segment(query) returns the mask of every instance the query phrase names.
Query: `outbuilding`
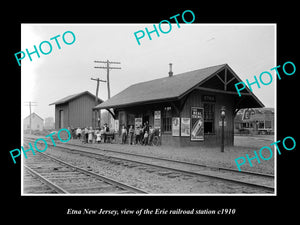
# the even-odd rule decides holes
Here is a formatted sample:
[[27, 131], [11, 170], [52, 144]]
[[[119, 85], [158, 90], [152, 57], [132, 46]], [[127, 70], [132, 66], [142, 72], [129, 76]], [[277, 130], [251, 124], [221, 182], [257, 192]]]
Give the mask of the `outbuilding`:
[[236, 114], [235, 119], [235, 133], [238, 134], [274, 134], [275, 129], [274, 124], [274, 108], [245, 108], [247, 109], [242, 109]]
[[33, 112], [23, 120], [23, 130], [28, 131], [31, 129], [33, 131], [42, 131], [44, 127], [44, 119], [42, 118], [34, 112]]
[[106, 101], [96, 106], [95, 109], [107, 109], [117, 121], [120, 127], [123, 125], [128, 128], [130, 126], [136, 127], [146, 122], [152, 127], [160, 129], [161, 133], [161, 141], [162, 145], [183, 146], [208, 145], [220, 145], [221, 141], [221, 109], [225, 110], [224, 135], [225, 141], [225, 145], [234, 145], [234, 118], [237, 112], [243, 108], [259, 108], [264, 106], [260, 100], [247, 88], [241, 91], [241, 97], [237, 94], [234, 84], [242, 81], [233, 70], [226, 64], [218, 65], [174, 75], [172, 71], [172, 64], [170, 64], [170, 69], [169, 76], [132, 85]]
[[99, 118], [98, 111], [92, 109], [94, 106], [103, 102], [102, 100], [98, 98], [96, 100], [96, 96], [87, 91], [79, 93], [75, 94], [63, 98], [50, 104], [51, 105], [55, 105], [55, 129], [58, 129], [72, 127], [74, 128], [79, 127], [83, 128], [84, 127], [91, 127], [89, 126], [95, 127], [98, 125], [97, 120]]

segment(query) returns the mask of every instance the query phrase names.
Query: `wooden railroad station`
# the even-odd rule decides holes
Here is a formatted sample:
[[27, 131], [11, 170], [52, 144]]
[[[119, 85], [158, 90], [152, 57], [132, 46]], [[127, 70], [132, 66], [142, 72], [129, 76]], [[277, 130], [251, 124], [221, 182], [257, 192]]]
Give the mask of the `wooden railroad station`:
[[119, 124], [119, 132], [123, 125], [128, 128], [130, 126], [136, 127], [146, 122], [154, 128], [160, 129], [161, 133], [161, 141], [163, 145], [180, 146], [189, 146], [206, 145], [213, 146], [220, 145], [221, 141], [221, 109], [225, 109], [224, 135], [225, 141], [225, 145], [234, 145], [234, 118], [239, 109], [246, 108], [260, 108], [264, 106], [260, 100], [247, 88], [241, 92], [242, 96], [239, 97], [234, 85], [241, 80], [235, 72], [226, 64], [218, 65], [179, 74], [173, 75], [171, 63], [169, 75], [162, 78], [140, 83], [134, 84], [114, 96], [106, 101], [93, 108], [97, 110], [104, 109], [108, 110], [113, 117]]

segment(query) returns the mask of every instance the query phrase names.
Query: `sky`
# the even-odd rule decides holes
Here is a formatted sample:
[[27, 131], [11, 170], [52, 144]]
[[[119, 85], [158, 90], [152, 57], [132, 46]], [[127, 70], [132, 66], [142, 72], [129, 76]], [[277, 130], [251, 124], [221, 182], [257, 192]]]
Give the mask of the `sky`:
[[[95, 63], [94, 60], [121, 62], [121, 64], [112, 65], [122, 68], [110, 70], [110, 83], [111, 97], [133, 84], [167, 76], [169, 71], [169, 63], [173, 64], [173, 71], [174, 75], [211, 66], [227, 63], [243, 81], [254, 81], [254, 75], [259, 76], [262, 71], [269, 71], [275, 79], [275, 72], [269, 70], [276, 66], [276, 25], [270, 24], [180, 24], [180, 29], [174, 23], [170, 32], [166, 34], [160, 33], [159, 38], [155, 33], [151, 33], [152, 41], [146, 36], [140, 40], [139, 46], [133, 33], [147, 28], [151, 31], [153, 24], [37, 24], [21, 24], [21, 51], [34, 52], [34, 44], [38, 49], [41, 42], [48, 41], [52, 44], [52, 52], [46, 56], [40, 53], [40, 58], [35, 54], [31, 54], [32, 62], [27, 55], [21, 62], [21, 95], [22, 119], [29, 115], [29, 108], [25, 103], [31, 101], [36, 102], [31, 110], [43, 118], [54, 117], [54, 105], [48, 105], [69, 95], [87, 91], [96, 94], [96, 82], [89, 78], [99, 78], [106, 81], [106, 69], [95, 69], [94, 66], [105, 66], [100, 63]], [[275, 93], [276, 79], [268, 86], [261, 85], [260, 89], [253, 85], [253, 92], [262, 102], [267, 107], [275, 107]], [[69, 46], [62, 41], [62, 35], [67, 31], [72, 31], [75, 35], [75, 42]], [[107, 88], [106, 83], [100, 83], [99, 96], [102, 100], [107, 100]], [[61, 35], [57, 39], [62, 49], [58, 49], [55, 40], [49, 40], [57, 35]], [[72, 36], [67, 33], [65, 37], [67, 42], [72, 41]], [[47, 44], [42, 44], [45, 53], [49, 50]], [[168, 30], [164, 26], [162, 30]]]

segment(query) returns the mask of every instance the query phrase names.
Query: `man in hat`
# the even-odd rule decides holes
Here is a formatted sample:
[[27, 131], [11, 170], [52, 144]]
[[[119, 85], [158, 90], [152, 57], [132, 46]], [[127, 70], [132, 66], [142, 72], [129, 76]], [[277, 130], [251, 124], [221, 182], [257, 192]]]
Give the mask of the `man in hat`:
[[109, 133], [109, 128], [106, 122], [104, 125], [104, 143], [106, 143], [107, 135], [108, 131]]
[[107, 123], [105, 123], [104, 126], [105, 132], [109, 132], [109, 128]]

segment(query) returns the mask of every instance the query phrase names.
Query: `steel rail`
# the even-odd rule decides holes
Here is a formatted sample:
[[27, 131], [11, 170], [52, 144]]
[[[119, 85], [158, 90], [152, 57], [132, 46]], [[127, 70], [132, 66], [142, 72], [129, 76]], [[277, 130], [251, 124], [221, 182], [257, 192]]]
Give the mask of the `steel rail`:
[[58, 193], [68, 194], [70, 192], [68, 192], [62, 188], [52, 182], [37, 172], [31, 168], [25, 165], [24, 164], [24, 168], [30, 173], [42, 182], [44, 183], [52, 189], [56, 191]]
[[[140, 164], [158, 168], [169, 170], [182, 173], [189, 175], [199, 176], [203, 176], [215, 179], [223, 180], [224, 181], [231, 182], [244, 185], [262, 189], [274, 192], [275, 188], [267, 185], [266, 185], [247, 182], [240, 180], [227, 177], [209, 174], [208, 173], [188, 171], [186, 170], [168, 167], [160, 165], [150, 163], [142, 162], [137, 160], [129, 159], [124, 158], [115, 156], [109, 156], [99, 153], [89, 152], [82, 150], [69, 148], [66, 146], [62, 146], [56, 143], [56, 147], [62, 148], [71, 151], [80, 152], [85, 154], [85, 155], [89, 154], [107, 157], [116, 159]], [[81, 148], [86, 148], [88, 149], [90, 147], [81, 146], [77, 146]], [[175, 161], [173, 160], [169, 160], [170, 162]], [[96, 148], [96, 149], [101, 150], [101, 149]]]
[[[103, 155], [99, 153], [95, 153], [87, 152], [79, 150], [73, 150], [72, 148], [72, 151], [78, 151], [82, 152], [86, 154], [90, 154], [99, 155], [103, 156], [117, 159], [130, 162], [136, 163], [149, 166], [173, 171], [183, 173], [188, 175], [203, 176], [207, 177], [221, 180], [226, 181], [232, 182], [245, 185], [263, 189], [274, 192], [274, 187], [268, 186], [267, 185], [251, 183], [235, 179], [227, 177], [215, 175], [207, 174], [209, 173], [197, 172], [189, 171], [181, 169], [173, 168], [155, 164], [143, 162], [136, 160], [129, 159], [113, 156], [109, 156]], [[61, 147], [64, 148], [66, 147]]]
[[38, 153], [41, 154], [59, 163], [74, 169], [83, 173], [88, 174], [88, 175], [96, 178], [106, 182], [114, 186], [131, 191], [136, 192], [134, 193], [148, 194], [148, 192], [126, 184], [115, 180], [110, 178], [105, 177], [105, 176], [94, 173], [73, 165], [61, 160], [47, 154], [40, 152]]
[[[154, 159], [162, 161], [174, 162], [179, 163], [186, 165], [189, 165], [203, 167], [208, 168], [215, 169], [243, 174], [252, 175], [270, 178], [274, 178], [274, 175], [261, 173], [249, 171], [243, 171], [245, 170], [240, 171], [235, 169], [217, 166], [211, 166], [203, 164], [196, 163], [179, 160], [174, 159], [170, 159], [163, 157], [162, 158], [153, 156], [149, 156], [141, 154], [125, 152], [123, 152], [115, 150], [111, 150], [100, 148], [95, 147], [91, 146], [84, 146], [76, 144], [70, 143], [67, 144], [83, 148], [89, 148], [103, 151], [116, 153], [125, 155], [129, 155], [146, 158], [150, 159]], [[27, 139], [31, 139], [29, 138], [24, 138]], [[97, 154], [99, 153], [94, 153]]]
[[274, 176], [270, 174], [267, 174], [249, 171], [243, 171], [245, 170], [240, 171], [235, 169], [218, 166], [210, 166], [208, 165], [191, 162], [183, 161], [182, 160], [170, 159], [163, 157], [162, 158], [158, 157], [145, 155], [141, 154], [125, 152], [120, 152], [120, 151], [104, 149], [91, 146], [83, 146], [71, 143], [67, 144], [79, 147], [88, 148], [105, 151], [108, 152], [112, 152], [125, 155], [129, 155], [153, 159], [164, 161], [180, 163], [185, 165], [189, 165], [203, 167], [208, 168], [215, 169], [232, 172], [246, 174], [250, 175], [254, 175], [263, 177], [274, 178]]
[[[110, 184], [110, 185], [118, 187], [127, 191], [131, 191], [135, 193], [146, 194], [148, 194], [148, 192], [121, 182], [115, 180], [110, 178], [105, 177], [105, 176], [94, 173], [68, 163], [55, 157], [49, 155], [42, 152], [38, 152], [38, 154], [42, 155], [50, 159], [73, 169], [81, 172], [85, 174], [93, 177], [99, 180], [104, 181]], [[47, 183], [48, 184], [58, 190], [58, 193], [69, 193], [53, 183], [46, 178], [39, 174], [37, 172], [25, 165], [23, 166], [36, 176]]]

